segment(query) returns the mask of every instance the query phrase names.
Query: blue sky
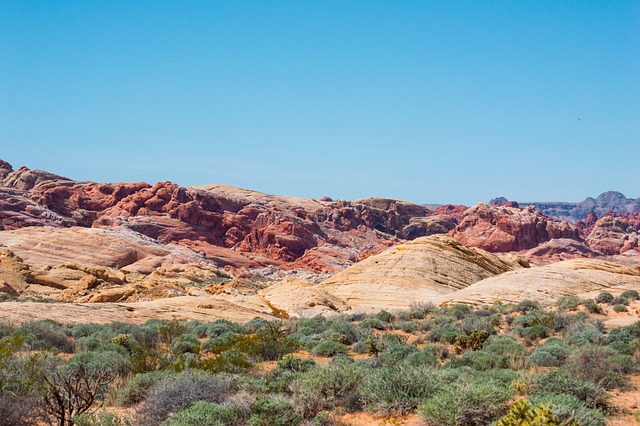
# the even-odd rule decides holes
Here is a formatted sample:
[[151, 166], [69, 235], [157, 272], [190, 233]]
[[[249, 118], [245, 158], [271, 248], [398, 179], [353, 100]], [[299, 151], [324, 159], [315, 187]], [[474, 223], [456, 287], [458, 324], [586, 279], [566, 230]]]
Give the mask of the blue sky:
[[578, 200], [616, 189], [632, 197], [640, 197], [640, 2], [636, 1], [138, 1], [0, 1], [0, 157], [17, 166], [46, 169], [79, 180], [110, 181], [173, 181], [186, 186], [222, 182], [269, 193], [347, 199], [380, 196], [427, 203], [474, 203], [502, 195], [514, 200]]

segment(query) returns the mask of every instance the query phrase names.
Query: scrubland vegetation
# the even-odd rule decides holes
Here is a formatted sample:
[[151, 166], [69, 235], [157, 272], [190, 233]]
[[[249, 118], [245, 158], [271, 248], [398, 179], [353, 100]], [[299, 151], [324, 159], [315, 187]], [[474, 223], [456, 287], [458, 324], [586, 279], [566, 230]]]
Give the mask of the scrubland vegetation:
[[212, 322], [151, 320], [142, 325], [119, 323], [66, 326], [48, 320], [18, 324], [0, 323], [0, 425], [45, 424], [92, 426], [143, 425], [191, 426], [212, 425], [340, 425], [344, 413], [367, 412], [380, 417], [397, 417], [416, 412], [429, 425], [605, 425], [605, 419], [616, 411], [609, 391], [628, 387], [628, 375], [636, 371], [640, 357], [640, 323], [605, 331], [602, 321], [594, 316], [604, 308], [617, 311], [639, 297], [635, 291], [616, 296], [604, 292], [592, 301], [568, 296], [549, 308], [527, 300], [517, 305], [495, 304], [478, 308], [461, 305], [437, 307], [429, 303], [416, 304], [408, 311], [321, 318], [254, 320], [241, 325], [222, 320]]

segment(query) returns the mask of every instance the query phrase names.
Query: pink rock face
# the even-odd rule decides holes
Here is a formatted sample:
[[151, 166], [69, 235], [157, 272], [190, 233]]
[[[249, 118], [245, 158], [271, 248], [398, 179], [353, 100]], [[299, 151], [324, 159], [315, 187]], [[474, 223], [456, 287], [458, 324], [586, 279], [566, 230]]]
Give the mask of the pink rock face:
[[560, 222], [543, 215], [530, 207], [521, 209], [513, 207], [490, 205], [480, 203], [468, 209], [464, 214], [460, 223], [449, 233], [465, 245], [484, 249], [491, 252], [506, 252], [530, 249], [554, 238], [568, 238], [581, 241], [581, 237], [578, 230], [566, 222]]
[[609, 255], [617, 255], [639, 247], [639, 237], [637, 225], [634, 225], [633, 216], [629, 221], [629, 215], [622, 214], [618, 215], [611, 213], [597, 221], [593, 227], [586, 240], [590, 247], [603, 253]]
[[438, 207], [433, 211], [438, 214], [442, 214], [450, 216], [458, 223], [461, 221], [465, 211], [467, 211], [468, 207], [461, 205], [456, 205], [449, 204]]
[[108, 183], [78, 182], [46, 172], [22, 167], [15, 171], [7, 162], [0, 164], [0, 230], [11, 230], [29, 226], [80, 227], [108, 228], [145, 235], [162, 244], [178, 244], [189, 247], [200, 247], [205, 255], [219, 262], [221, 266], [251, 269], [275, 266], [285, 269], [302, 268], [312, 271], [335, 271], [361, 258], [367, 253], [376, 253], [405, 238], [414, 238], [436, 232], [446, 232], [454, 226], [450, 216], [438, 215], [419, 205], [388, 199], [370, 199], [355, 201], [324, 202], [266, 195], [236, 188], [215, 185], [198, 188], [185, 188], [171, 182], [145, 183]]

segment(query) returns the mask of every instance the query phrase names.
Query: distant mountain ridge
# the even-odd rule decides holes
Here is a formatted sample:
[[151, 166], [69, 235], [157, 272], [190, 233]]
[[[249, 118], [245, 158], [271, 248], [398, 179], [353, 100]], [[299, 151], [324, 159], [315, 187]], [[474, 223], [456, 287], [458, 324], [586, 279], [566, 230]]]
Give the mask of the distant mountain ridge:
[[[573, 222], [586, 219], [590, 212], [594, 212], [599, 217], [605, 216], [610, 211], [629, 214], [640, 210], [640, 198], [635, 199], [627, 197], [621, 193], [616, 191], [608, 191], [601, 194], [596, 198], [588, 197], [584, 200], [579, 202], [519, 202], [520, 205], [534, 205], [538, 211], [544, 214], [557, 219]], [[496, 204], [501, 205], [508, 201], [503, 197], [499, 197], [490, 201], [490, 204]]]

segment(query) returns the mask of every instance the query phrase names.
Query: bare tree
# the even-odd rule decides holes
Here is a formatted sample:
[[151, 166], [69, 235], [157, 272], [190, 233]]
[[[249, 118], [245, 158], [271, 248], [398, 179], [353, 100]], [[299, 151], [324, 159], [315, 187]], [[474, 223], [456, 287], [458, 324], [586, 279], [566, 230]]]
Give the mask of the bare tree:
[[61, 368], [55, 369], [52, 373], [45, 375], [44, 380], [47, 387], [44, 397], [45, 408], [48, 413], [55, 418], [59, 426], [73, 426], [73, 417], [88, 411], [104, 391], [105, 387], [115, 378], [116, 372], [108, 368], [91, 368], [82, 362]]

